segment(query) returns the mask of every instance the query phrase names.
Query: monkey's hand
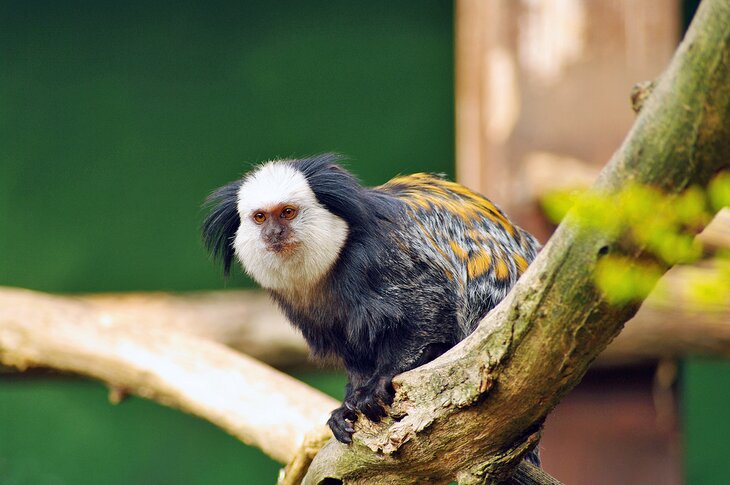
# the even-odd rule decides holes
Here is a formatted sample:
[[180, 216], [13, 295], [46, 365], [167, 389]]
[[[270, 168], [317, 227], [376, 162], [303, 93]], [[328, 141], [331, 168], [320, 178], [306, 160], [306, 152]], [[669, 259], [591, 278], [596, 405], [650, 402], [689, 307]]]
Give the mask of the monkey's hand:
[[337, 440], [346, 444], [351, 443], [354, 430], [352, 425], [357, 419], [359, 412], [373, 422], [378, 422], [387, 415], [384, 407], [393, 403], [394, 393], [392, 385], [392, 377], [375, 376], [364, 385], [349, 393], [341, 406], [332, 412], [328, 424]]
[[379, 376], [375, 375], [363, 385], [355, 390], [352, 395], [350, 401], [353, 408], [360, 412], [372, 422], [379, 422], [381, 418], [386, 416], [385, 406], [392, 404], [395, 392], [392, 386], [392, 380], [393, 376]]
[[341, 406], [333, 411], [327, 423], [336, 439], [341, 442], [347, 444], [351, 443], [354, 431], [352, 424], [357, 418], [356, 412], [346, 402]]

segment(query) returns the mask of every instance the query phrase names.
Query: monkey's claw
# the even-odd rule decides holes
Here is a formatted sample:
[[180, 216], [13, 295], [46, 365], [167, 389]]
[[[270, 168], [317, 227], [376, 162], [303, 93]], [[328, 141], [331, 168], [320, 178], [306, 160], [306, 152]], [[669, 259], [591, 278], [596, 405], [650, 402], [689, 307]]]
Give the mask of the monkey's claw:
[[333, 411], [327, 423], [336, 439], [341, 442], [347, 444], [352, 443], [352, 435], [354, 431], [352, 424], [357, 418], [355, 412], [346, 404], [344, 404], [340, 407]]

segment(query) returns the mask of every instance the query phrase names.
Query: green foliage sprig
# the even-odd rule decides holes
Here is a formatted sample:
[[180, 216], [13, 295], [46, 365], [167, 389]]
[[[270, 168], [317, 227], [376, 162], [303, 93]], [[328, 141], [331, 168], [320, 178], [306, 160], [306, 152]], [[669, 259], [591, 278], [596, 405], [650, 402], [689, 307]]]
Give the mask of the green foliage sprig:
[[[692, 187], [678, 195], [665, 194], [657, 188], [635, 184], [618, 193], [604, 194], [589, 193], [582, 189], [555, 191], [546, 195], [541, 201], [545, 213], [556, 223], [562, 220], [569, 210], [573, 210], [572, 220], [585, 230], [600, 231], [613, 236], [618, 236], [627, 244], [643, 248], [654, 257], [637, 260], [616, 254], [608, 254], [599, 260], [595, 274], [596, 284], [609, 302], [620, 303], [644, 299], [652, 290], [667, 266], [694, 263], [708, 255], [700, 240], [693, 236], [711, 221], [713, 215], [725, 207], [730, 207], [730, 172], [722, 172], [713, 179], [706, 189]], [[706, 261], [714, 270], [688, 282], [684, 295], [689, 301], [708, 306], [730, 300], [730, 248], [726, 251], [717, 251]], [[660, 283], [656, 291], [663, 291]]]

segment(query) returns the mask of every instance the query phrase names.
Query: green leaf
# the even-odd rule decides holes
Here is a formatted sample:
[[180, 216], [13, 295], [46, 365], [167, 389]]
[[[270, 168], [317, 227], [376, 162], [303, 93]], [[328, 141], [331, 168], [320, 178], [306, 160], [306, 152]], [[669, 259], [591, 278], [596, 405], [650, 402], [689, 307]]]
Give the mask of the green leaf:
[[730, 207], [730, 171], [724, 171], [717, 175], [710, 183], [708, 187], [708, 192], [713, 208], [717, 211], [725, 207]]
[[657, 264], [638, 262], [626, 257], [616, 256], [607, 256], [598, 263], [596, 270], [596, 284], [608, 301], [615, 304], [620, 304], [643, 300], [652, 290], [662, 274], [662, 270]]

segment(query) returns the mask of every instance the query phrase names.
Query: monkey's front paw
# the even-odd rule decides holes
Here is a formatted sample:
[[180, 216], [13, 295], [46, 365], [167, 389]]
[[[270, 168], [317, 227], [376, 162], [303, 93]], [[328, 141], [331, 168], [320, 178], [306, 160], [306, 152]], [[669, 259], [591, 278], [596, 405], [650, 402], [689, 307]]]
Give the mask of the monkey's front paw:
[[394, 391], [392, 385], [392, 377], [380, 377], [372, 380], [364, 386], [356, 390], [353, 397], [353, 401], [354, 407], [369, 419], [374, 422], [379, 422], [381, 418], [385, 417], [387, 414], [384, 407], [393, 403]]
[[347, 444], [351, 443], [354, 430], [352, 423], [358, 418], [351, 406], [343, 403], [343, 405], [332, 412], [330, 417], [327, 423], [336, 439], [341, 442]]

